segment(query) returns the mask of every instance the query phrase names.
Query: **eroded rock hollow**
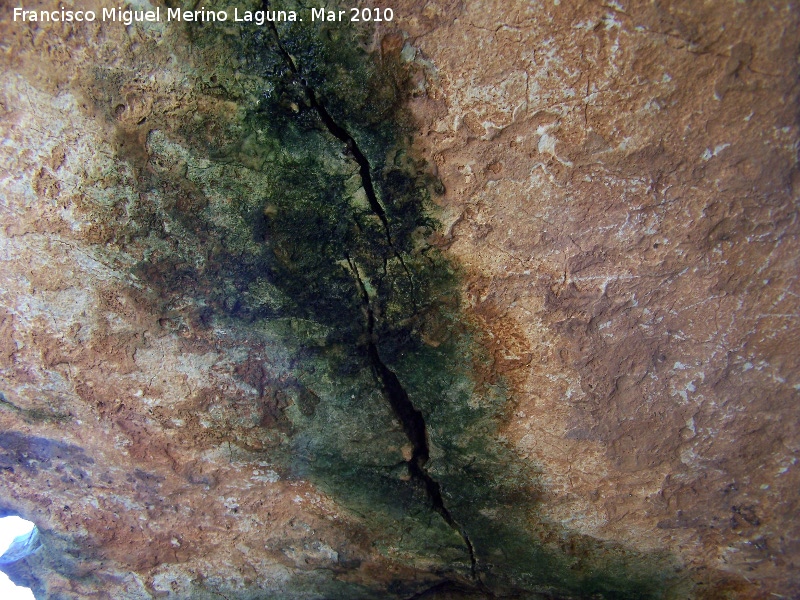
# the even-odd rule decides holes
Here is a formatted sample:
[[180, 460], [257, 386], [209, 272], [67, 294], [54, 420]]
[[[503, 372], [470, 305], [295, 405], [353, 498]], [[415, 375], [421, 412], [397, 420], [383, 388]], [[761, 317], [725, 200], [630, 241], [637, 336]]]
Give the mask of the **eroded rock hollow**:
[[[160, 11], [157, 21], [101, 19], [106, 3], [42, 1], [26, 11], [95, 10], [96, 22], [16, 19], [13, 5], [1, 6], [0, 121], [0, 513], [32, 520], [37, 531], [0, 557], [0, 568], [41, 598], [411, 599], [416, 598], [687, 599], [796, 597], [800, 553], [798, 303], [798, 90], [800, 11], [788, 2], [391, 1], [319, 6], [300, 2], [131, 2], [130, 11]], [[196, 11], [194, 20], [165, 17], [177, 9]]]

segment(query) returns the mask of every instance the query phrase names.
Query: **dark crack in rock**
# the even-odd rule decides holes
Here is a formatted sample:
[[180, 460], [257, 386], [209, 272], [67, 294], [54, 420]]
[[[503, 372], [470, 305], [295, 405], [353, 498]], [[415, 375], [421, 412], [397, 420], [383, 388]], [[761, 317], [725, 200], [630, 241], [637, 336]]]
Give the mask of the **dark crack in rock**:
[[[712, 598], [786, 592], [788, 578], [761, 565], [790, 555], [791, 538], [772, 539], [775, 521], [761, 503], [775, 479], [758, 487], [718, 457], [706, 472], [719, 491], [711, 519], [692, 498], [703, 493], [689, 466], [715, 443], [708, 414], [684, 409], [700, 386], [730, 387], [727, 374], [706, 383], [666, 340], [685, 336], [689, 323], [666, 316], [680, 301], [673, 287], [693, 275], [664, 258], [670, 247], [652, 211], [681, 204], [675, 171], [694, 164], [693, 189], [712, 176], [720, 187], [735, 170], [716, 167], [729, 146], [721, 142], [687, 159], [664, 132], [663, 142], [618, 135], [604, 124], [653, 123], [652, 111], [674, 110], [688, 140], [699, 127], [687, 102], [666, 78], [693, 72], [716, 103], [759, 92], [771, 65], [746, 33], [725, 52], [700, 23], [716, 19], [712, 9], [487, 5], [485, 11], [460, 3], [408, 1], [394, 6], [397, 22], [362, 27], [343, 22], [187, 23], [96, 27], [85, 24], [1, 25], [8, 41], [0, 118], [6, 138], [3, 227], [5, 292], [0, 319], [3, 395], [0, 401], [0, 508], [36, 521], [36, 535], [4, 558], [4, 569], [43, 597], [186, 598]], [[771, 239], [756, 208], [730, 210], [711, 202], [678, 247], [692, 249], [718, 302], [750, 288], [704, 261], [732, 250], [746, 229], [752, 243]], [[642, 259], [654, 272], [641, 274], [625, 261], [629, 230], [648, 240]], [[650, 100], [622, 101], [630, 91], [611, 67], [633, 70]], [[793, 225], [778, 188], [763, 204], [779, 228]], [[302, 2], [237, 3], [241, 10], [310, 11]], [[747, 380], [774, 362], [733, 360], [730, 373]], [[780, 20], [750, 6], [740, 15], [772, 27]], [[769, 166], [742, 158], [753, 180], [770, 179]], [[734, 561], [733, 534], [750, 543], [744, 563]], [[672, 73], [648, 77], [661, 54], [670, 56]], [[666, 424], [662, 433], [641, 437], [656, 415]], [[758, 584], [745, 575], [747, 561], [760, 565]], [[609, 93], [616, 99], [603, 114], [596, 108]], [[641, 204], [648, 194], [663, 195], [663, 204]], [[790, 146], [797, 132], [787, 124], [782, 140]], [[595, 177], [619, 192], [592, 188]], [[468, 38], [495, 50], [474, 52]], [[205, 9], [234, 9], [217, 0]], [[626, 263], [631, 274], [608, 272]]]

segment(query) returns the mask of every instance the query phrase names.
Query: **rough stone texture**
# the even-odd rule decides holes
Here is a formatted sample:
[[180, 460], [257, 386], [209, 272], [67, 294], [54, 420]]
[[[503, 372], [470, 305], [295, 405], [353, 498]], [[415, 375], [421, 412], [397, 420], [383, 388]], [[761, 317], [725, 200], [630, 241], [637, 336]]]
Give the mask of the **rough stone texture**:
[[[375, 35], [375, 45], [416, 65], [412, 109], [418, 121], [417, 154], [434, 162], [447, 193], [437, 198], [443, 227], [434, 240], [464, 273], [465, 318], [479, 325], [490, 360], [475, 376], [509, 391], [494, 436], [521, 463], [507, 476], [525, 488], [535, 472], [535, 491], [515, 501], [534, 513], [531, 536], [574, 557], [577, 535], [645, 556], [664, 552], [680, 574], [660, 597], [759, 598], [796, 595], [800, 548], [798, 490], [798, 226], [798, 10], [787, 3], [415, 2], [392, 2], [396, 18]], [[427, 541], [414, 521], [395, 510], [396, 521], [359, 510], [317, 474], [301, 474], [294, 458], [304, 426], [310, 460], [326, 423], [342, 434], [342, 462], [365, 456], [400, 465], [410, 450], [388, 407], [372, 399], [365, 382], [343, 385], [275, 334], [214, 314], [237, 294], [213, 289], [214, 235], [198, 238], [174, 213], [213, 212], [223, 229], [237, 218], [226, 207], [275, 184], [260, 165], [269, 160], [252, 138], [237, 139], [243, 114], [257, 104], [255, 78], [237, 67], [236, 27], [218, 34], [229, 44], [198, 44], [180, 27], [13, 25], [8, 6], [0, 8], [4, 75], [0, 96], [2, 208], [0, 326], [0, 509], [37, 522], [39, 550], [3, 568], [43, 597], [62, 598], [313, 598], [406, 597], [446, 580], [454, 582], [440, 597], [482, 597], [488, 592], [470, 584], [456, 541]], [[349, 424], [328, 404], [339, 388], [360, 390]], [[183, 289], [159, 287], [147, 274], [169, 258]], [[451, 500], [446, 464], [436, 446], [431, 467]], [[497, 589], [521, 587], [533, 598], [538, 590], [514, 572]], [[434, 410], [428, 407], [433, 443], [443, 448]], [[230, 148], [217, 159], [192, 128], [206, 131], [208, 146]], [[500, 525], [508, 515], [486, 507], [483, 517]], [[314, 343], [314, 329], [294, 332]]]
[[[266, 589], [275, 597], [370, 597], [396, 579], [412, 589], [434, 577], [382, 555], [375, 547], [386, 536], [370, 529], [305, 480], [284, 477], [271, 451], [287, 422], [281, 413], [298, 387], [290, 373], [286, 347], [267, 347], [258, 332], [209, 324], [187, 290], [202, 284], [185, 277], [183, 289], [167, 293], [134, 273], [136, 265], [155, 263], [165, 255], [202, 265], [210, 243], [199, 244], [169, 212], [171, 202], [201, 199], [224, 206], [233, 194], [250, 194], [269, 185], [265, 176], [239, 165], [258, 158], [237, 147], [232, 173], [166, 140], [196, 120], [208, 119], [208, 137], [221, 147], [226, 128], [248, 102], [246, 80], [231, 69], [234, 58], [227, 47], [194, 49], [181, 27], [131, 28], [109, 24], [20, 26], [9, 22], [9, 6], [2, 7], [4, 50], [2, 181], [2, 390], [0, 451], [2, 509], [36, 521], [43, 549], [5, 570], [47, 598], [262, 597]], [[198, 193], [189, 177], [178, 182], [190, 189], [150, 189], [138, 183], [148, 174], [193, 170], [205, 181], [227, 184]], [[382, 443], [393, 443], [392, 435], [382, 431]], [[376, 443], [366, 434], [361, 443]]]
[[800, 192], [798, 164], [798, 12], [787, 3], [598, 2], [478, 3], [402, 4], [410, 43], [431, 65], [429, 94], [418, 101], [425, 128], [418, 143], [434, 156], [448, 192], [442, 204], [450, 216], [443, 242], [469, 268], [472, 310], [496, 336], [496, 367], [515, 382], [514, 408], [504, 431], [519, 454], [542, 465], [547, 485], [546, 514], [573, 529], [643, 548], [670, 548], [692, 566], [723, 570], [741, 583], [737, 598], [797, 592], [798, 515], [798, 357], [797, 203]]

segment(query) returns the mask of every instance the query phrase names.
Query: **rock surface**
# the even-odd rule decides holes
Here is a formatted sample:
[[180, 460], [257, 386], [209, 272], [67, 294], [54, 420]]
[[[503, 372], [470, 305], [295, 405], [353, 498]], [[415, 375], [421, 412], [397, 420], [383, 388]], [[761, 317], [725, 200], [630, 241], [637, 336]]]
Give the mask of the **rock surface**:
[[[799, 193], [796, 11], [787, 5], [705, 3], [556, 3], [510, 9], [503, 2], [420, 9], [406, 26], [411, 44], [437, 68], [420, 114], [428, 116], [419, 144], [435, 158], [448, 193], [442, 204], [451, 216], [445, 236], [449, 250], [469, 266], [472, 308], [495, 336], [496, 368], [515, 382], [514, 409], [504, 431], [517, 453], [544, 466], [546, 515], [573, 529], [640, 548], [669, 548], [689, 565], [730, 574], [740, 597], [797, 592], [798, 511], [796, 495], [798, 369], [797, 356], [797, 205]], [[465, 61], [466, 45], [478, 49]]]
[[[480, 2], [396, 0], [393, 21], [368, 34], [337, 25], [278, 26], [279, 48], [269, 29], [226, 24], [29, 24], [11, 23], [11, 7], [2, 7], [0, 270], [0, 512], [34, 520], [39, 533], [0, 560], [11, 577], [47, 598], [384, 598], [388, 597], [735, 598], [793, 597], [800, 585], [798, 358], [798, 59], [800, 11], [785, 3]], [[413, 429], [414, 411], [423, 417], [425, 449]], [[357, 155], [370, 161], [374, 200]], [[434, 232], [426, 209], [442, 222]], [[403, 414], [403, 392], [414, 406]]]

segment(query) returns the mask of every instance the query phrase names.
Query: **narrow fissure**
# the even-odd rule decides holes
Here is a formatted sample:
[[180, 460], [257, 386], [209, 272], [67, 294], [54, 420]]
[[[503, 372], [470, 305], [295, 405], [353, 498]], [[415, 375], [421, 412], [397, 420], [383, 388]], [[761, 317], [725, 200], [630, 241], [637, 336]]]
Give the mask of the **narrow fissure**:
[[[366, 196], [371, 209], [381, 222], [388, 245], [394, 255], [400, 263], [411, 285], [411, 297], [416, 311], [416, 300], [413, 288], [414, 284], [411, 273], [401, 255], [394, 245], [387, 215], [377, 196], [373, 182], [369, 160], [359, 147], [350, 133], [336, 122], [324, 106], [318, 99], [316, 93], [299, 71], [292, 57], [282, 45], [275, 23], [270, 21], [270, 27], [278, 49], [290, 70], [302, 87], [310, 106], [318, 115], [328, 131], [335, 137], [343, 142], [359, 167], [359, 173]], [[269, 10], [269, 0], [263, 2], [265, 10]]]
[[423, 415], [413, 404], [396, 374], [380, 358], [374, 335], [375, 319], [368, 293], [355, 264], [346, 256], [347, 261], [359, 287], [367, 322], [367, 351], [372, 369], [383, 390], [384, 395], [392, 408], [412, 446], [412, 456], [406, 463], [411, 477], [422, 483], [435, 511], [440, 514], [447, 524], [461, 536], [470, 556], [472, 578], [478, 580], [477, 561], [472, 543], [464, 528], [454, 518], [444, 503], [440, 485], [424, 468], [430, 456], [426, 427]]
[[[290, 54], [286, 51], [281, 42], [275, 24], [270, 21], [270, 27], [274, 36], [278, 49], [292, 73], [301, 85], [311, 107], [318, 115], [329, 132], [335, 137], [344, 143], [358, 165], [361, 179], [370, 207], [381, 221], [389, 245], [393, 247], [388, 220], [385, 210], [378, 200], [372, 180], [369, 161], [360, 149], [349, 132], [338, 124], [323, 105], [318, 101], [315, 91], [307, 82], [300, 72]], [[265, 9], [269, 8], [269, 2], [264, 2]]]
[[[358, 286], [366, 316], [367, 352], [373, 372], [381, 387], [384, 395], [402, 426], [406, 436], [412, 444], [412, 457], [406, 462], [411, 477], [422, 483], [433, 508], [462, 539], [468, 551], [472, 578], [482, 585], [478, 576], [477, 561], [473, 545], [463, 526], [456, 521], [444, 503], [440, 485], [424, 468], [430, 457], [425, 420], [421, 412], [415, 407], [396, 374], [382, 360], [375, 340], [375, 316], [366, 287], [356, 266], [346, 253], [346, 259]], [[385, 212], [376, 195], [369, 162], [350, 133], [337, 123], [317, 98], [316, 94], [300, 73], [291, 56], [282, 45], [275, 23], [269, 23], [275, 42], [287, 65], [301, 85], [310, 105], [318, 114], [322, 122], [330, 133], [345, 144], [358, 165], [362, 184], [372, 210], [382, 222], [389, 245], [411, 281], [411, 275], [392, 241], [388, 219]], [[269, 9], [269, 1], [264, 0], [265, 9]]]

